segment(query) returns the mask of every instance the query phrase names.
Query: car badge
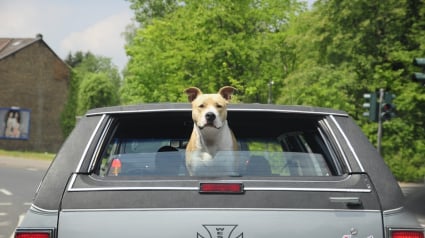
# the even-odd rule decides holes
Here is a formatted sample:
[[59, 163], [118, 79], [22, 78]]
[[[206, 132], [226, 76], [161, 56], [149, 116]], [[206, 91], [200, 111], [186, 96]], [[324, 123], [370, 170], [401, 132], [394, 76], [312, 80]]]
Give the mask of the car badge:
[[239, 225], [202, 225], [205, 229], [208, 232], [199, 233], [198, 231], [197, 235], [197, 238], [243, 238], [243, 231], [242, 233], [236, 232], [237, 233], [234, 232], [238, 226]]

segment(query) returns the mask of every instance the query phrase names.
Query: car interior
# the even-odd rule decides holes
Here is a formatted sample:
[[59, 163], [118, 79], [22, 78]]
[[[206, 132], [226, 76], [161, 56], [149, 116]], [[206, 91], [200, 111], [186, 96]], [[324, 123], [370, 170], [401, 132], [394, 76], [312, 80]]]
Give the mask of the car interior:
[[[339, 156], [334, 152], [333, 145], [326, 133], [326, 129], [320, 121], [324, 120], [323, 116], [319, 117], [310, 115], [289, 115], [281, 113], [270, 113], [266, 115], [254, 112], [231, 112], [228, 117], [229, 123], [237, 139], [239, 147], [239, 151], [220, 151], [214, 156], [214, 163], [199, 176], [212, 177], [268, 177], [291, 176], [326, 176], [341, 175], [343, 170], [339, 162]], [[146, 114], [141, 114], [129, 116], [123, 115], [118, 115], [111, 117], [112, 122], [108, 131], [108, 135], [102, 145], [101, 157], [97, 159], [97, 165], [94, 173], [100, 176], [107, 177], [117, 176], [122, 177], [183, 177], [190, 176], [186, 169], [185, 160], [185, 148], [189, 139], [193, 126], [190, 116], [179, 112], [158, 113], [158, 115]], [[223, 161], [233, 161], [232, 166]]]

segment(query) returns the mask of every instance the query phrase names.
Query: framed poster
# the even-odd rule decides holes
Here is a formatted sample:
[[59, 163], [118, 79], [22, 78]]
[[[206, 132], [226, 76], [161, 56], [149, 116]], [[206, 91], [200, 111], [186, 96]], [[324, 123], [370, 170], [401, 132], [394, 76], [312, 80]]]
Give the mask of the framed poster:
[[27, 140], [29, 139], [30, 121], [30, 117], [31, 111], [28, 109], [24, 109], [16, 107], [9, 108], [0, 108], [0, 139], [16, 139]]

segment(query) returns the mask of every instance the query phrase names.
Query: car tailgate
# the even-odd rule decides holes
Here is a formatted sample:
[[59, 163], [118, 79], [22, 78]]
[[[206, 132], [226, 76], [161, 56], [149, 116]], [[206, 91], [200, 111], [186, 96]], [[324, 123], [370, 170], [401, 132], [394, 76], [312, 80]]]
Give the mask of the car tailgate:
[[379, 202], [366, 174], [354, 174], [337, 178], [324, 178], [315, 181], [299, 180], [276, 181], [256, 180], [243, 181], [229, 180], [221, 180], [220, 183], [240, 183], [244, 187], [242, 193], [203, 193], [199, 191], [199, 181], [167, 181], [135, 182], [124, 184], [113, 181], [98, 181], [86, 175], [76, 175], [71, 179], [72, 183], [65, 192], [62, 203], [62, 209], [59, 214], [58, 237], [114, 237], [122, 235], [133, 237], [256, 237], [339, 237], [343, 238], [356, 237], [383, 237], [383, 228]]
[[372, 211], [362, 212], [341, 211], [307, 210], [245, 209], [212, 210], [208, 209], [194, 210], [161, 209], [157, 210], [145, 210], [131, 211], [123, 210], [85, 211], [63, 212], [61, 216], [59, 230], [59, 237], [117, 237], [123, 235], [129, 237], [228, 237], [339, 237], [345, 238], [352, 237], [382, 237], [382, 226], [376, 223], [381, 214]]

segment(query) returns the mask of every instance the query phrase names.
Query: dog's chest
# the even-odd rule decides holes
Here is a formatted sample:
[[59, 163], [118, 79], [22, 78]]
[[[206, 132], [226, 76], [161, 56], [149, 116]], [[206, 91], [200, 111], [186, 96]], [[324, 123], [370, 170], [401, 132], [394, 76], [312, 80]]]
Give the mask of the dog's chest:
[[224, 151], [233, 150], [233, 138], [231, 133], [230, 130], [218, 130], [214, 128], [206, 128], [199, 132], [198, 137], [198, 144], [197, 146], [201, 151], [206, 152], [213, 155], [218, 151]]
[[199, 176], [235, 176], [239, 174], [237, 170], [238, 166], [237, 165], [238, 160], [233, 151], [227, 151], [219, 150], [215, 153], [208, 152], [201, 150], [191, 152], [191, 161], [189, 167], [192, 175]]

